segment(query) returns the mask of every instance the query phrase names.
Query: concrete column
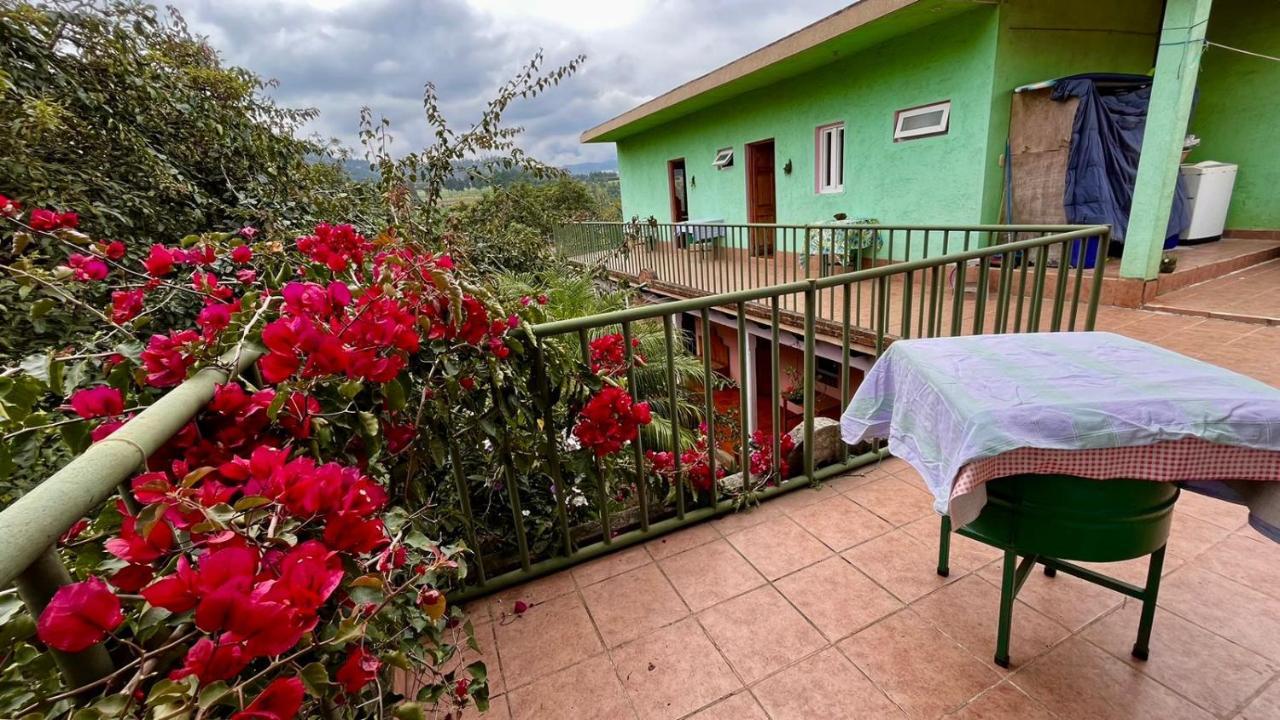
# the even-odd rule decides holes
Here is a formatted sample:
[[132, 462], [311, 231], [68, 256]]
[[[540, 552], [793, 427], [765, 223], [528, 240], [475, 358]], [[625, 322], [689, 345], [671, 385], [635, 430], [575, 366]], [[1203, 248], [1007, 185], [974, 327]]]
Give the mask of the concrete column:
[[1151, 280], [1157, 276], [1168, 221], [1179, 170], [1180, 157], [1199, 71], [1212, 0], [1167, 0], [1134, 195], [1120, 269], [1121, 277]]

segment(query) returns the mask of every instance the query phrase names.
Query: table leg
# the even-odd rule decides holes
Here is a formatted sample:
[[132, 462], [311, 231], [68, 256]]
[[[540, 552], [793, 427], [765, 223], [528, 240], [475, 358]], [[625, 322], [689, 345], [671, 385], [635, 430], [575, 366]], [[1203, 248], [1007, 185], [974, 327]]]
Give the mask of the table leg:
[[951, 530], [951, 522], [948, 515], [943, 515], [941, 519], [939, 547], [939, 559], [937, 569], [937, 574], [943, 577], [949, 576], [949, 550]]
[[995, 663], [1001, 667], [1006, 668], [1010, 667], [1009, 645], [1010, 641], [1012, 612], [1017, 590], [1017, 553], [1012, 550], [1005, 550], [1003, 562], [1001, 592], [998, 626], [997, 647], [994, 659]]
[[1143, 605], [1141, 613], [1138, 636], [1132, 650], [1132, 655], [1136, 658], [1144, 661], [1148, 659], [1149, 649], [1149, 642], [1156, 608], [1158, 591], [1161, 579], [1165, 550], [1165, 545], [1150, 555], [1147, 580], [1141, 598]]

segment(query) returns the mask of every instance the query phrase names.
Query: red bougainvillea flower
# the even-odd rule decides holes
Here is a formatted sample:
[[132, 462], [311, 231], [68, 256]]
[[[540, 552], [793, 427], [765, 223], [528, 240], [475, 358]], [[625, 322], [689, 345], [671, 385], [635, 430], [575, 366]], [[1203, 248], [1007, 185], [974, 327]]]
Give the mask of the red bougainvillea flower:
[[[773, 472], [773, 436], [757, 429], [752, 435], [751, 444], [754, 448], [749, 457], [750, 472], [755, 475], [765, 475]], [[781, 456], [778, 461], [778, 471], [780, 476], [784, 478], [788, 476], [791, 469], [785, 457], [795, 448], [795, 442], [789, 434], [784, 434], [778, 439]]]
[[0, 216], [11, 218], [17, 217], [21, 211], [21, 204], [1, 194], [0, 195]]
[[606, 386], [590, 399], [582, 409], [578, 423], [574, 426], [574, 434], [584, 446], [593, 449], [597, 456], [604, 456], [618, 451], [625, 444], [636, 438], [639, 426], [649, 424], [652, 419], [651, 411], [647, 403], [634, 403], [627, 391], [615, 386]]
[[126, 253], [126, 247], [124, 243], [119, 240], [100, 243], [97, 248], [101, 254], [109, 259], [117, 261], [123, 259]]
[[[592, 372], [609, 376], [618, 376], [623, 374], [627, 371], [625, 342], [623, 335], [619, 333], [615, 333], [594, 339], [589, 343]], [[633, 362], [638, 366], [646, 365], [644, 357], [633, 350], [639, 346], [638, 339], [633, 338], [631, 342], [633, 351]]]
[[131, 320], [143, 311], [145, 299], [145, 291], [141, 289], [114, 291], [112, 297], [111, 320], [119, 325]]
[[79, 219], [78, 214], [73, 212], [65, 212], [58, 215], [58, 223], [59, 227], [70, 229], [74, 229], [78, 227]]
[[315, 262], [323, 264], [334, 272], [340, 272], [346, 269], [350, 263], [362, 264], [366, 253], [373, 249], [373, 244], [360, 234], [349, 224], [333, 225], [323, 223], [316, 226], [314, 235], [297, 238], [297, 248]]
[[197, 316], [196, 323], [202, 330], [203, 336], [207, 339], [213, 339], [230, 325], [232, 314], [237, 308], [236, 304], [220, 302], [211, 302], [204, 307]]
[[69, 400], [69, 406], [81, 418], [90, 419], [116, 416], [122, 414], [124, 409], [123, 396], [120, 390], [104, 385], [91, 388], [83, 388], [73, 393]]
[[172, 331], [169, 335], [153, 335], [141, 355], [141, 361], [147, 372], [146, 379], [149, 385], [156, 387], [170, 387], [178, 385], [186, 379], [187, 372], [196, 359], [185, 351], [189, 345], [199, 340], [199, 335], [193, 330]]
[[79, 652], [99, 642], [110, 632], [122, 624], [124, 619], [119, 599], [100, 578], [92, 577], [87, 580], [66, 585], [58, 589], [40, 616], [37, 626], [37, 634], [40, 640], [52, 648], [71, 653]]
[[108, 276], [109, 270], [107, 265], [98, 258], [77, 253], [73, 253], [68, 258], [68, 265], [73, 271], [73, 279], [79, 282], [94, 282], [103, 280]]
[[143, 262], [146, 272], [153, 277], [163, 277], [173, 272], [175, 264], [178, 260], [174, 251], [162, 245], [157, 244], [151, 246], [148, 255]]
[[381, 519], [364, 517], [353, 513], [338, 513], [328, 518], [323, 537], [325, 545], [335, 550], [357, 554], [369, 553], [388, 542], [385, 528]]
[[107, 579], [110, 584], [125, 593], [136, 593], [153, 578], [154, 570], [148, 565], [131, 564], [126, 566]]
[[122, 502], [117, 501], [117, 507], [122, 519], [121, 529], [118, 536], [106, 541], [105, 546], [109, 553], [129, 563], [149, 563], [167, 554], [172, 549], [174, 542], [173, 530], [166, 520], [156, 520], [151, 528], [138, 528], [137, 518], [130, 514]]
[[296, 676], [285, 678], [278, 678], [268, 685], [265, 690], [243, 710], [232, 715], [231, 720], [292, 720], [300, 710], [304, 696], [304, 687], [300, 678]]
[[59, 538], [59, 543], [64, 545], [73, 541], [79, 537], [90, 524], [88, 518], [81, 518], [71, 525]]
[[383, 435], [386, 440], [387, 451], [393, 454], [397, 454], [409, 446], [417, 435], [417, 427], [411, 423], [396, 423], [383, 420], [381, 424]]
[[[248, 245], [241, 245], [232, 249], [230, 253], [230, 258], [234, 263], [241, 264], [249, 263], [253, 257], [253, 251]], [[245, 230], [254, 230], [251, 228], [245, 228], [241, 232], [242, 236]]]
[[40, 208], [32, 210], [29, 218], [28, 223], [35, 230], [48, 232], [57, 229], [60, 224], [59, 214], [51, 210]]
[[345, 693], [350, 696], [356, 695], [359, 691], [376, 678], [381, 663], [377, 657], [367, 651], [363, 645], [359, 645], [349, 653], [347, 658], [335, 674], [335, 678], [342, 687]]
[[183, 665], [170, 673], [170, 679], [178, 680], [194, 674], [202, 685], [229, 679], [240, 673], [251, 662], [244, 652], [243, 646], [237, 643], [228, 642], [225, 638], [215, 642], [205, 636], [192, 645], [185, 658]]

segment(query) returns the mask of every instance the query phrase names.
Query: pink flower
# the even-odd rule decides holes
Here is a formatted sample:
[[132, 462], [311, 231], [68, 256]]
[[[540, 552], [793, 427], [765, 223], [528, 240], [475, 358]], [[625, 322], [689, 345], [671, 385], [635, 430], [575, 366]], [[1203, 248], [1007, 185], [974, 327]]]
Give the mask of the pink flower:
[[253, 257], [253, 251], [248, 245], [242, 245], [234, 248], [230, 254], [230, 259], [237, 264], [244, 264], [250, 262]]
[[42, 208], [37, 208], [31, 212], [28, 223], [34, 230], [46, 232], [54, 230], [58, 228], [60, 224], [60, 216], [54, 211]]
[[98, 643], [110, 632], [121, 625], [124, 619], [119, 599], [100, 578], [91, 577], [85, 581], [66, 585], [58, 589], [40, 616], [37, 626], [37, 634], [40, 640], [51, 647], [65, 652], [74, 653], [82, 651]]
[[21, 204], [18, 202], [0, 194], [0, 216], [11, 218], [17, 217], [21, 211]]
[[106, 257], [112, 260], [119, 260], [125, 257], [126, 251], [126, 247], [123, 242], [117, 240], [104, 244], [99, 247], [99, 251]]
[[112, 292], [112, 308], [111, 317], [113, 323], [122, 324], [132, 319], [141, 313], [144, 307], [145, 291], [140, 289], [117, 291]]
[[76, 253], [72, 253], [68, 258], [68, 266], [74, 270], [73, 276], [76, 281], [82, 282], [101, 281], [107, 277], [109, 270], [107, 265], [101, 260], [97, 258]]
[[244, 226], [237, 232], [241, 237], [247, 240], [251, 241], [259, 234], [259, 230], [251, 226]]
[[171, 273], [178, 259], [173, 251], [162, 245], [151, 245], [148, 256], [144, 259], [143, 264], [147, 273], [154, 277], [162, 277]]
[[185, 381], [188, 369], [195, 363], [195, 357], [185, 352], [191, 344], [199, 340], [199, 335], [193, 330], [172, 331], [169, 335], [154, 335], [149, 339], [147, 347], [141, 354], [140, 360], [147, 372], [146, 381], [153, 387], [173, 387]]
[[231, 720], [292, 720], [300, 710], [304, 696], [303, 684], [300, 678], [296, 677], [280, 678], [275, 680], [254, 700], [244, 710], [233, 714]]
[[381, 663], [377, 657], [366, 650], [363, 645], [360, 645], [350, 652], [346, 660], [335, 674], [335, 678], [342, 687], [346, 694], [353, 696], [376, 678]]
[[197, 316], [196, 323], [202, 328], [204, 337], [208, 339], [214, 338], [229, 326], [234, 305], [226, 303], [214, 302], [205, 306]]
[[95, 387], [77, 390], [71, 397], [69, 401], [70, 408], [82, 418], [90, 419], [115, 416], [123, 413], [123, 396], [120, 390], [103, 385]]

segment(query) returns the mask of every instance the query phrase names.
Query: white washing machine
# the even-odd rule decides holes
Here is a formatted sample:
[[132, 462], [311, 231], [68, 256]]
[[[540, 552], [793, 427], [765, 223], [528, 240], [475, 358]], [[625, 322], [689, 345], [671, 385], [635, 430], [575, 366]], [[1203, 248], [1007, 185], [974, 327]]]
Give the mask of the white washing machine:
[[1192, 244], [1220, 239], [1223, 233], [1238, 167], [1234, 164], [1211, 161], [1204, 161], [1198, 163], [1181, 165], [1180, 171], [1188, 201], [1190, 220], [1188, 227], [1181, 235], [1181, 243]]

